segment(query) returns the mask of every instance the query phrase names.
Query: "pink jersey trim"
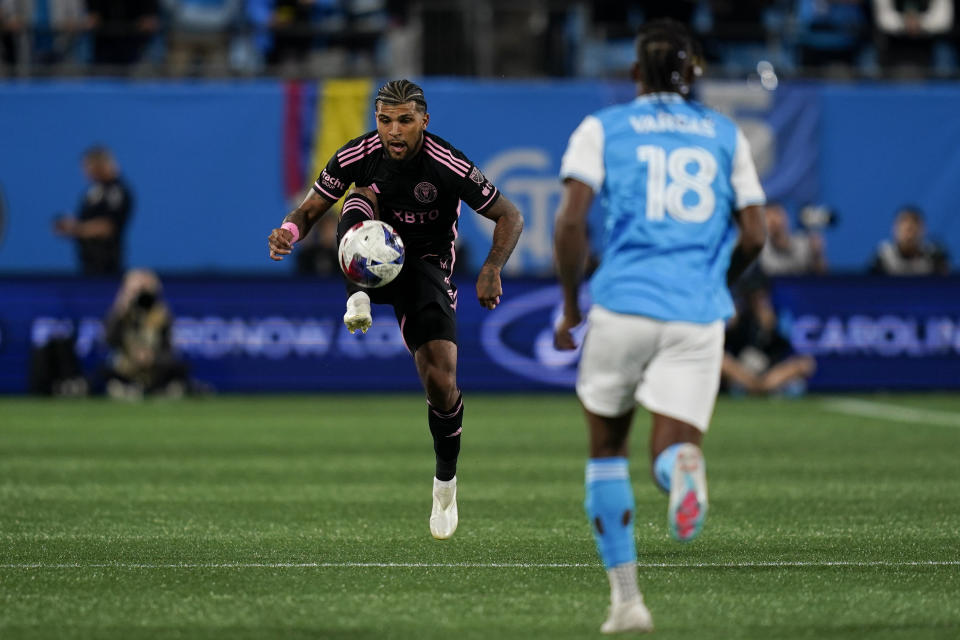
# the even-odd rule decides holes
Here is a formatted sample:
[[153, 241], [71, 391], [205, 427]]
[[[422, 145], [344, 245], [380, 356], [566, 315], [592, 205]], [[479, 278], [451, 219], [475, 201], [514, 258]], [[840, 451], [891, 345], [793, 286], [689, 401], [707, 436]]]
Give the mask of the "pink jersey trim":
[[334, 201], [339, 200], [340, 196], [334, 195], [322, 187], [318, 179], [314, 186], [314, 189], [320, 192], [330, 198], [334, 200]]
[[379, 139], [378, 134], [374, 134], [369, 137], [365, 138], [353, 146], [342, 150], [337, 155], [338, 159], [342, 159], [352, 154], [361, 150], [366, 146], [367, 146], [375, 139]]
[[[449, 285], [449, 280], [453, 273], [456, 260], [456, 241], [458, 237], [458, 222], [461, 212], [462, 202], [458, 200], [457, 209], [457, 216], [452, 225], [453, 238], [450, 249], [451, 255], [451, 260], [449, 272], [447, 278], [447, 282]], [[454, 301], [453, 308], [456, 309], [456, 301]]]
[[461, 177], [466, 177], [467, 173], [458, 168], [442, 156], [438, 155], [436, 152], [429, 148], [425, 147], [426, 153], [432, 158], [438, 162], [448, 167], [452, 171]]
[[338, 155], [338, 160], [342, 163], [364, 155], [374, 146], [378, 144], [382, 144], [379, 139], [370, 141], [360, 148], [343, 155], [342, 156]]
[[494, 198], [497, 195], [498, 191], [496, 187], [494, 187], [494, 190], [490, 197], [478, 210], [478, 211], [486, 208]]
[[400, 323], [401, 339], [405, 347], [410, 354], [414, 353], [410, 349], [406, 341], [404, 334], [404, 328], [406, 320], [406, 314], [401, 317]]
[[369, 155], [383, 146], [378, 139], [376, 143], [369, 147], [362, 150], [358, 154], [347, 160], [340, 160], [340, 167], [345, 167]]
[[433, 150], [446, 157], [454, 164], [459, 167], [465, 174], [469, 171], [471, 164], [454, 156], [450, 150], [443, 147], [429, 138], [425, 138], [425, 144]]

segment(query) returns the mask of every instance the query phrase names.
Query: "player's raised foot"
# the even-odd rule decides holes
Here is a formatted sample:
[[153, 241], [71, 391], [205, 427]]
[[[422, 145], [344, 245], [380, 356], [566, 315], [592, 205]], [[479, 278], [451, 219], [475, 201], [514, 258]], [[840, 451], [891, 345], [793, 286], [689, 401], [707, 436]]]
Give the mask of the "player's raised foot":
[[456, 477], [447, 482], [434, 478], [433, 489], [433, 501], [430, 519], [430, 527], [431, 535], [436, 539], [442, 540], [450, 538], [456, 530], [458, 523], [458, 515], [456, 499]]
[[707, 513], [708, 504], [704, 457], [698, 446], [687, 443], [678, 448], [671, 478], [668, 512], [668, 522], [671, 535], [680, 542], [692, 541], [702, 530]]
[[359, 291], [349, 297], [346, 304], [346, 310], [343, 320], [348, 330], [353, 334], [358, 330], [364, 333], [371, 327], [372, 323], [371, 309], [369, 295], [365, 292]]
[[654, 631], [652, 616], [644, 603], [641, 594], [634, 598], [617, 604], [611, 605], [607, 620], [601, 625], [601, 632], [607, 634], [630, 632], [645, 633]]

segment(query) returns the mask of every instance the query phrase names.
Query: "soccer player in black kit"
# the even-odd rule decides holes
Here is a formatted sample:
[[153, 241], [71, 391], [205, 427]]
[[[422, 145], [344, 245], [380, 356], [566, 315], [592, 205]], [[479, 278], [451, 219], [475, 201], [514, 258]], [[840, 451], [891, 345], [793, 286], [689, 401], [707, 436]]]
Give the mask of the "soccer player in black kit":
[[407, 80], [395, 80], [380, 87], [375, 102], [377, 129], [348, 142], [333, 156], [302, 203], [269, 235], [270, 258], [280, 260], [291, 252], [295, 243], [346, 193], [337, 230], [338, 241], [353, 226], [367, 219], [379, 219], [393, 226], [405, 244], [405, 261], [399, 277], [382, 288], [365, 291], [348, 283], [349, 296], [344, 322], [351, 331], [368, 329], [372, 322], [369, 303], [392, 304], [405, 344], [413, 356], [428, 404], [428, 424], [433, 437], [436, 461], [430, 529], [433, 538], [448, 539], [457, 528], [456, 471], [464, 409], [456, 378], [456, 322], [457, 290], [451, 280], [455, 259], [455, 243], [461, 201], [495, 223], [492, 246], [480, 271], [476, 287], [479, 304], [488, 309], [496, 308], [502, 294], [500, 271], [518, 242], [523, 223], [521, 214], [465, 155], [441, 138], [426, 131], [430, 117], [421, 87]]

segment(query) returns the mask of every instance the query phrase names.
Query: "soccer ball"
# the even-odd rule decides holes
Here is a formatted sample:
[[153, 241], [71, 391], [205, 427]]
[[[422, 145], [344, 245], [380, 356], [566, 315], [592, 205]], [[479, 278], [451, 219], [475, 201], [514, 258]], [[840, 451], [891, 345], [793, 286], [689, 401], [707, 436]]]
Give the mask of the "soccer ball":
[[344, 235], [339, 245], [338, 254], [340, 265], [343, 272], [350, 281], [364, 288], [376, 288], [384, 286], [396, 278], [402, 269], [405, 251], [402, 240], [391, 226], [379, 220], [366, 220], [351, 227]]

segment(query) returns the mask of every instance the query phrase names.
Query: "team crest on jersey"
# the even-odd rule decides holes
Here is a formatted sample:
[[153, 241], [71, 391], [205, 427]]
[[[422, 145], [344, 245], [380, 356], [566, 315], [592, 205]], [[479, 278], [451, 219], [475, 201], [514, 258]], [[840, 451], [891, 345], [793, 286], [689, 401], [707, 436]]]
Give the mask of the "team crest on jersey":
[[474, 166], [469, 176], [472, 181], [479, 185], [486, 181], [484, 176], [478, 167]]
[[414, 189], [414, 195], [418, 201], [425, 204], [433, 202], [437, 197], [437, 188], [432, 184], [428, 182], [420, 182]]

